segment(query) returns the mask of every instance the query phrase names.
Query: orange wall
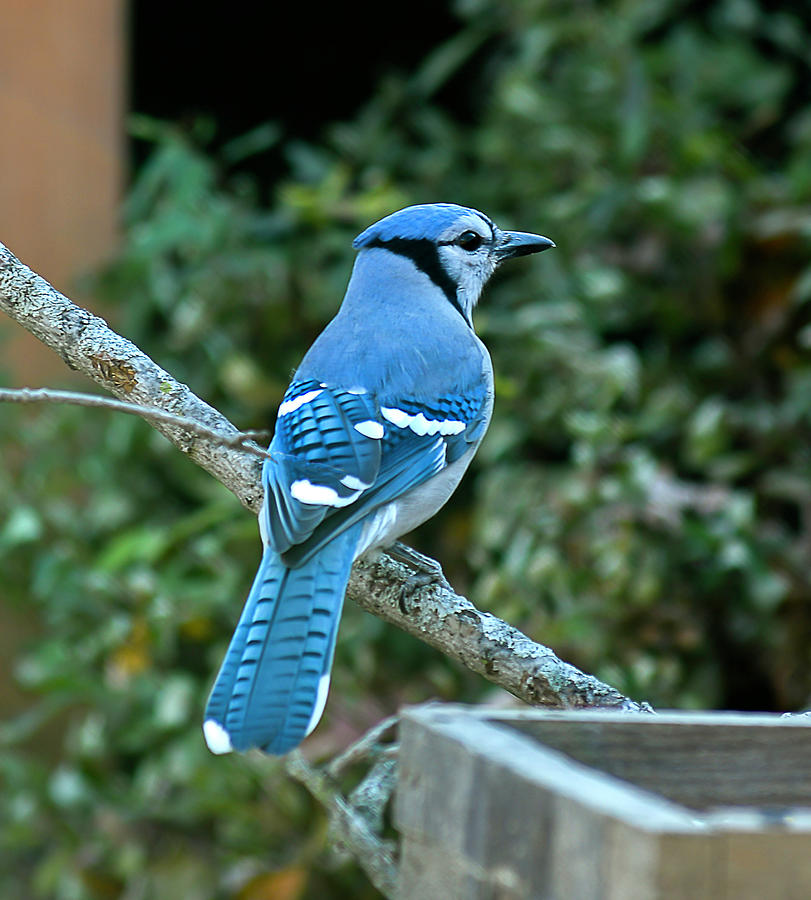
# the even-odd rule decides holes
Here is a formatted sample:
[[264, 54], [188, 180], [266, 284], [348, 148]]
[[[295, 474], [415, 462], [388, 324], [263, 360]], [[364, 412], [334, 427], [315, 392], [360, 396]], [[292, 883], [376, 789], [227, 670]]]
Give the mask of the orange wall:
[[[124, 166], [124, 0], [2, 0], [2, 24], [0, 28], [0, 240], [28, 265], [76, 300], [73, 278], [102, 260], [114, 249]], [[31, 338], [17, 334], [19, 328], [0, 316], [0, 337], [13, 333], [13, 341], [0, 344], [0, 368], [8, 371], [10, 362], [15, 382], [40, 384], [67, 371], [61, 361]]]

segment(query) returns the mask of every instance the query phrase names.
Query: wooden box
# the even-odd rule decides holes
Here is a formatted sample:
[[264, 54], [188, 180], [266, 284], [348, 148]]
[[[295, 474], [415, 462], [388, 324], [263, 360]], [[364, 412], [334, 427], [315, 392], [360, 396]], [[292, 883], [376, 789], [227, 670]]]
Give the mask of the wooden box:
[[402, 899], [543, 900], [807, 900], [811, 897], [811, 720], [806, 717], [720, 713], [648, 715], [599, 711], [537, 711], [501, 712], [437, 705], [407, 710], [401, 725], [401, 772], [395, 808], [396, 825], [401, 834], [400, 895]]

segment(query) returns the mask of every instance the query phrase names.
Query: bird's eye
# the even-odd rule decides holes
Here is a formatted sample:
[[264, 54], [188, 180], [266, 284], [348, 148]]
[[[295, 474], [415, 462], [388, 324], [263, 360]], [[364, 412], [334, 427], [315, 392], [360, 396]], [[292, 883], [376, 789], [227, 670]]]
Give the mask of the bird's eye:
[[457, 240], [457, 244], [465, 250], [471, 252], [476, 250], [483, 244], [483, 239], [481, 235], [471, 230], [467, 230], [461, 234]]

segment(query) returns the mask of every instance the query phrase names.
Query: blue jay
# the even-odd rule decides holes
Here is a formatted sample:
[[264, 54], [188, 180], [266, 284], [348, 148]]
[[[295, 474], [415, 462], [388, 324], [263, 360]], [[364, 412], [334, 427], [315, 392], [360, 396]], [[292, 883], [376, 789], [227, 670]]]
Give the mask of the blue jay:
[[500, 230], [485, 214], [458, 205], [439, 203], [407, 207], [370, 226], [353, 241], [358, 255], [341, 308], [304, 357], [278, 409], [276, 427], [263, 470], [264, 502], [258, 517], [265, 552], [208, 702], [203, 729], [208, 746], [214, 754], [257, 747], [271, 754], [287, 753], [314, 729], [324, 709], [345, 590], [353, 561], [371, 550], [387, 546], [434, 515], [453, 493], [489, 425], [494, 393], [490, 355], [473, 330], [472, 311], [483, 287], [501, 261], [554, 247], [545, 236]]

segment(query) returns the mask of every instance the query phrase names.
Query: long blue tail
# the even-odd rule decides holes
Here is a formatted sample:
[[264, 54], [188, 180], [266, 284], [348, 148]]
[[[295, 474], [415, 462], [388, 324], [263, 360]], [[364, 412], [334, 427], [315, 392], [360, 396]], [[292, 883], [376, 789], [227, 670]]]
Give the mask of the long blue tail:
[[258, 571], [207, 704], [204, 731], [209, 748], [216, 753], [258, 747], [271, 754], [284, 754], [296, 746], [315, 727], [324, 707], [329, 686], [329, 677], [345, 591], [361, 527], [361, 523], [337, 536], [303, 566], [288, 569], [273, 550], [266, 548]]

